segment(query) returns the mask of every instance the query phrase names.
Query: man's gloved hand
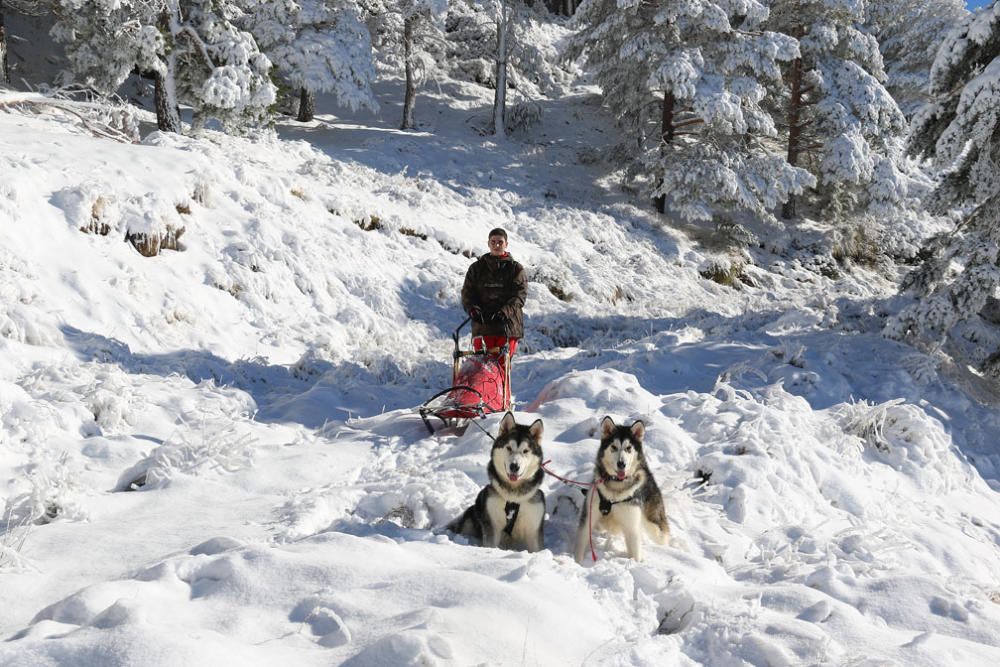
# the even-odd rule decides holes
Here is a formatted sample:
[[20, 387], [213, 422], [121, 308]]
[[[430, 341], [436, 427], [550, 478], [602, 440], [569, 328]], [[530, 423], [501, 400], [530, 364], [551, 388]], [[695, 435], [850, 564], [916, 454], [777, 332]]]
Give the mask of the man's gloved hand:
[[483, 322], [483, 317], [481, 309], [477, 306], [473, 306], [469, 312], [470, 318], [475, 322], [479, 323]]
[[502, 311], [498, 311], [491, 314], [489, 317], [490, 320], [500, 323], [506, 322], [508, 318], [504, 315]]

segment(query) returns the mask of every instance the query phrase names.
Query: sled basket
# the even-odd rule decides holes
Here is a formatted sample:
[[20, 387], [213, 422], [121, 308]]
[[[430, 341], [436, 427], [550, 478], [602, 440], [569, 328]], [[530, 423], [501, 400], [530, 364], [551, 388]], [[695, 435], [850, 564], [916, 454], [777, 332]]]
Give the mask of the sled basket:
[[509, 348], [506, 344], [499, 348], [476, 350], [461, 350], [459, 343], [460, 331], [470, 319], [466, 319], [454, 332], [455, 349], [453, 355], [452, 386], [439, 392], [428, 399], [417, 410], [431, 435], [435, 432], [430, 419], [435, 416], [447, 427], [455, 426], [467, 421], [510, 409], [510, 359]]

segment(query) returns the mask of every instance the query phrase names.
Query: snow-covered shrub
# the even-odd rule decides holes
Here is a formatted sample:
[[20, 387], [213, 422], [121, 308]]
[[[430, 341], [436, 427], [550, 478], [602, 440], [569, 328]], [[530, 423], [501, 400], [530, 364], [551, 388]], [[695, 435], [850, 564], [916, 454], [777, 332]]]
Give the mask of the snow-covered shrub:
[[561, 301], [568, 302], [574, 298], [574, 292], [575, 282], [572, 276], [568, 271], [557, 266], [553, 266], [543, 263], [539, 263], [529, 269], [528, 281], [540, 283], [546, 287], [549, 293]]
[[115, 367], [96, 367], [97, 376], [92, 384], [84, 390], [82, 399], [85, 406], [94, 416], [94, 420], [104, 433], [114, 433], [121, 432], [133, 422], [136, 413], [141, 412], [145, 402], [133, 392], [133, 386], [123, 372]]
[[731, 257], [716, 257], [703, 261], [698, 269], [699, 275], [718, 284], [740, 290], [745, 284], [750, 284], [750, 279], [744, 276], [744, 270], [746, 263], [743, 259]]
[[194, 475], [231, 473], [251, 467], [254, 462], [253, 451], [256, 439], [228, 423], [218, 423], [194, 428], [188, 427], [178, 431], [173, 437], [156, 448], [145, 458], [127, 470], [121, 475], [115, 488], [119, 491], [134, 490], [138, 488], [162, 488], [177, 474]]
[[523, 100], [508, 108], [504, 118], [506, 128], [508, 132], [513, 132], [526, 131], [540, 122], [542, 114], [542, 110], [541, 105], [532, 100]]
[[868, 219], [858, 224], [847, 224], [835, 230], [833, 239], [832, 256], [838, 263], [843, 264], [849, 261], [855, 263], [873, 267], [878, 263], [885, 245], [884, 241], [885, 231], [878, 226], [872, 224]]
[[122, 220], [122, 210], [110, 185], [100, 181], [88, 181], [81, 184], [61, 189], [52, 195], [51, 203], [62, 210], [68, 222], [73, 226], [83, 232], [106, 236], [114, 230], [118, 236]]
[[26, 479], [31, 488], [6, 500], [5, 519], [6, 524], [14, 526], [41, 525], [57, 520], [84, 520], [89, 516], [83, 506], [82, 498], [84, 488], [80, 481], [78, 472], [69, 459], [68, 453], [64, 452], [54, 461], [48, 460], [52, 453], [38, 451], [33, 456], [34, 461], [29, 465]]
[[[0, 337], [31, 345], [57, 345], [63, 340], [58, 316], [32, 306], [39, 296], [32, 285], [37, 284], [35, 275], [25, 260], [6, 249], [0, 246]], [[8, 417], [5, 410], [0, 409], [0, 424]], [[4, 393], [0, 384], [0, 408], [3, 408]]]
[[841, 413], [844, 430], [861, 438], [868, 447], [887, 455], [890, 451], [889, 444], [883, 433], [887, 412], [891, 408], [903, 403], [905, 399], [895, 399], [882, 404], [874, 405], [864, 401], [842, 405]]
[[17, 289], [18, 296], [13, 296], [8, 301], [8, 296], [13, 293], [12, 286], [0, 285], [0, 315], [0, 337], [35, 346], [43, 346], [59, 344], [63, 339], [57, 319], [34, 308], [28, 308], [25, 304], [30, 303], [30, 296], [21, 297], [25, 292]]
[[130, 198], [122, 204], [122, 217], [125, 228], [125, 237], [143, 256], [150, 257], [158, 255], [161, 250], [184, 250], [179, 240], [186, 230], [185, 222], [180, 216], [177, 205], [164, 199], [156, 193], [147, 193], [140, 196]]
[[215, 206], [216, 194], [216, 183], [215, 178], [211, 173], [205, 172], [199, 172], [195, 177], [192, 189], [191, 199], [195, 202], [207, 208], [211, 208]]
[[32, 524], [30, 520], [30, 516], [18, 511], [15, 517], [15, 505], [20, 505], [22, 501], [15, 499], [6, 499], [0, 507], [0, 572], [6, 571], [19, 571], [27, 568], [27, 562], [21, 554], [23, 546], [30, 532]]
[[864, 442], [866, 450], [877, 460], [891, 466], [907, 476], [913, 484], [928, 491], [947, 492], [965, 483], [972, 472], [971, 468], [963, 467], [951, 452], [951, 439], [939, 422], [929, 416], [918, 406], [906, 404], [904, 399], [895, 399], [879, 404], [863, 401], [841, 404], [830, 409], [832, 414], [837, 418], [845, 432], [857, 436]]

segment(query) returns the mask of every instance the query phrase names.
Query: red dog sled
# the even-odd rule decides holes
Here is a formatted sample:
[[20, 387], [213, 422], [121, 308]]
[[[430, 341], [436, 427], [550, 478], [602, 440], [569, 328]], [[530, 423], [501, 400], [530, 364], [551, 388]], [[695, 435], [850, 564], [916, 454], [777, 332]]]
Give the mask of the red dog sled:
[[508, 411], [511, 406], [510, 379], [510, 346], [505, 342], [502, 346], [487, 348], [482, 344], [479, 351], [473, 340], [473, 349], [464, 350], [460, 349], [460, 331], [472, 318], [466, 318], [453, 333], [454, 349], [451, 387], [436, 394], [423, 403], [417, 410], [431, 435], [435, 432], [431, 422], [432, 417], [440, 419], [444, 427], [461, 427], [471, 419], [484, 417], [489, 414]]

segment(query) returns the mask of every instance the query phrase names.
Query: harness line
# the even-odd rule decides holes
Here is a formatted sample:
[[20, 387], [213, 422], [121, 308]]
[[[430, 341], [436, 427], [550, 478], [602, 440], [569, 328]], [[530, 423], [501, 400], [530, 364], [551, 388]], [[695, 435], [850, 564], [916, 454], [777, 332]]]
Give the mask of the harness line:
[[593, 544], [593, 533], [592, 529], [594, 496], [600, 495], [597, 487], [605, 481], [602, 476], [589, 483], [569, 479], [561, 476], [549, 470], [545, 465], [551, 462], [551, 458], [541, 463], [542, 470], [546, 473], [565, 483], [589, 488], [594, 492], [589, 494], [588, 493], [590, 506], [588, 510], [588, 530], [589, 544], [593, 562], [597, 561], [596, 551]]

